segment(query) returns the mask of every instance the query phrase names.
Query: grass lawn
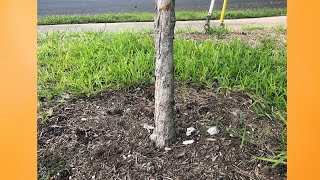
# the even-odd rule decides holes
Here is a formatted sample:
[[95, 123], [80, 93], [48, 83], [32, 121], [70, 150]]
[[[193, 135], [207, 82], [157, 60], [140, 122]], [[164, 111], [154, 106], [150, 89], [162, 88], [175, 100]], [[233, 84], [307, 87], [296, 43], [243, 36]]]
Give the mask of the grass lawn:
[[[287, 72], [287, 49], [286, 42], [279, 42], [280, 37], [285, 36], [286, 28], [280, 27], [267, 30], [261, 28], [245, 27], [239, 33], [232, 30], [225, 31], [217, 37], [197, 32], [180, 32], [176, 35], [174, 47], [175, 77], [177, 83], [218, 88], [224, 92], [242, 92], [250, 96], [254, 101], [253, 106], [255, 114], [275, 120], [281, 120], [286, 123], [287, 80], [286, 76]], [[39, 102], [48, 101], [54, 97], [61, 97], [66, 93], [74, 97], [94, 96], [99, 92], [106, 90], [144, 84], [151, 86], [154, 82], [154, 41], [152, 31], [123, 31], [118, 33], [98, 32], [66, 33], [56, 33], [39, 34], [38, 41], [38, 92]], [[281, 147], [283, 151], [274, 159], [262, 159], [275, 163], [286, 161], [286, 132], [284, 128]], [[243, 144], [247, 136], [245, 128], [240, 142]]]
[[[127, 31], [119, 33], [96, 32], [76, 33], [65, 34], [61, 33], [40, 34], [38, 40], [38, 54], [39, 98], [47, 98], [64, 93], [70, 93], [76, 95], [90, 95], [105, 89], [111, 86], [116, 86], [120, 87], [134, 85], [142, 83], [153, 83], [154, 63], [154, 41], [151, 32], [134, 32]], [[178, 82], [187, 82], [211, 86], [217, 82], [221, 88], [239, 90], [248, 92], [258, 100], [264, 102], [265, 107], [272, 107], [282, 110], [286, 110], [286, 46], [277, 47], [276, 37], [266, 38], [261, 38], [261, 43], [257, 47], [253, 47], [241, 40], [233, 40], [229, 42], [221, 41], [190, 41], [179, 37], [175, 39], [175, 77]]]
[[[149, 22], [154, 20], [154, 14], [146, 12], [136, 12], [132, 13], [119, 13], [107, 14], [85, 15], [64, 15], [50, 16], [38, 17], [38, 25], [44, 25], [65, 24], [72, 24], [95, 23], [104, 23], [127, 22]], [[225, 17], [227, 19], [254, 18], [275, 16], [286, 15], [287, 11], [286, 9], [282, 9], [264, 9], [242, 10], [227, 10]], [[197, 12], [199, 11], [176, 11], [176, 17], [178, 21], [195, 20], [204, 20], [207, 16], [207, 11]], [[214, 11], [211, 19], [219, 19], [221, 12], [219, 11]]]

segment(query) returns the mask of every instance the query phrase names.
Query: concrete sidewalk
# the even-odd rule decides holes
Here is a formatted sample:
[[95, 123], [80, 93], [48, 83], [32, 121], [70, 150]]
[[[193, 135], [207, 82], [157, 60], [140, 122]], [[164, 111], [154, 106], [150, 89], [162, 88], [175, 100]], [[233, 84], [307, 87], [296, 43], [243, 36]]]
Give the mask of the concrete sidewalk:
[[[154, 22], [127, 22], [125, 23], [103, 23], [81, 24], [76, 24], [54, 25], [42, 25], [38, 26], [38, 33], [54, 31], [66, 32], [71, 31], [77, 32], [86, 31], [109, 31], [113, 32], [121, 30], [129, 29], [133, 30], [148, 29], [154, 29]], [[243, 19], [239, 19], [225, 20], [224, 22], [225, 26], [233, 28], [238, 29], [244, 26], [249, 26], [270, 27], [280, 25], [287, 26], [287, 16], [278, 16], [276, 17], [255, 18]], [[198, 30], [200, 31], [204, 29], [204, 25], [205, 21], [201, 20], [199, 21], [176, 21], [176, 29], [187, 29]], [[219, 25], [219, 20], [210, 21], [212, 25]]]

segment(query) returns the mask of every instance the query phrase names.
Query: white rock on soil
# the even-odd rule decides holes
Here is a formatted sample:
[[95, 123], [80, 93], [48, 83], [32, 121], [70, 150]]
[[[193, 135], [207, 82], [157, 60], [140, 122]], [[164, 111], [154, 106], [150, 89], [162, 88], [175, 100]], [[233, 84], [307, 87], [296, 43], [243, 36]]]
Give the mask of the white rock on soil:
[[154, 130], [154, 126], [149, 125], [145, 123], [143, 124], [142, 125], [145, 130], [146, 128], [149, 133], [152, 131], [150, 130]]
[[189, 136], [193, 133], [191, 132], [194, 132], [196, 129], [193, 127], [189, 127], [188, 129], [187, 127], [186, 135]]
[[155, 129], [154, 128], [154, 127], [145, 123], [143, 124], [143, 128], [151, 130]]
[[194, 140], [185, 140], [187, 141], [183, 141], [184, 146], [185, 145], [188, 145], [194, 143]]
[[215, 135], [219, 133], [219, 131], [217, 127], [215, 125], [214, 127], [210, 127], [207, 131], [210, 135]]

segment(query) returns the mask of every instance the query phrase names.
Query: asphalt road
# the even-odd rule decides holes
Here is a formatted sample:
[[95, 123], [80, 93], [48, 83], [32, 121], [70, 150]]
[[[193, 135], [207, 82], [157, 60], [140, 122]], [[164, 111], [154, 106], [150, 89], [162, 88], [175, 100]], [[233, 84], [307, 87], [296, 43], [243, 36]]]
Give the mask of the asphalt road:
[[[78, 14], [98, 14], [103, 13], [124, 12], [143, 11], [148, 12], [152, 12], [154, 8], [155, 0], [38, 0], [38, 16], [55, 15]], [[227, 9], [242, 9], [265, 8], [283, 8], [287, 6], [287, 0], [229, 0], [228, 2]], [[208, 10], [211, 0], [176, 0], [176, 10]], [[216, 0], [215, 9], [221, 9], [223, 0]]]

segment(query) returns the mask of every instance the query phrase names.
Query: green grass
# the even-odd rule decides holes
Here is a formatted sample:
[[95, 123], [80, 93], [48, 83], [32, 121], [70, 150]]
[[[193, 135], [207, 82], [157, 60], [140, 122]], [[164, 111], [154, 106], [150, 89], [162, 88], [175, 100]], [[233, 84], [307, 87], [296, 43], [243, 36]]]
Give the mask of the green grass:
[[284, 34], [287, 33], [287, 28], [286, 27], [282, 25], [278, 25], [278, 26], [273, 27], [273, 30], [280, 34]]
[[[128, 32], [117, 33], [97, 32], [75, 33], [66, 34], [60, 33], [43, 34], [38, 37], [38, 86], [39, 98], [50, 98], [54, 96], [58, 96], [64, 93], [69, 93], [77, 96], [84, 95], [92, 95], [111, 86], [123, 87], [143, 83], [153, 83], [154, 63], [154, 41], [152, 35], [145, 32]], [[248, 92], [254, 98], [263, 104], [261, 108], [270, 110], [274, 108], [281, 110], [286, 110], [286, 47], [278, 47], [274, 39], [263, 40], [261, 45], [254, 48], [238, 39], [228, 43], [222, 41], [217, 42], [207, 41], [200, 42], [194, 41], [189, 41], [178, 37], [175, 41], [175, 77], [177, 82], [189, 82], [197, 84], [204, 84], [211, 87], [214, 81], [218, 81], [221, 88], [238, 90]]]
[[265, 28], [264, 27], [254, 26], [244, 26], [243, 25], [242, 30], [247, 31], [251, 31], [264, 30]]
[[230, 31], [227, 27], [223, 26], [219, 27], [213, 26], [215, 27], [209, 27], [205, 28], [205, 34], [208, 34], [217, 36], [218, 38], [222, 38], [230, 32]]
[[243, 132], [241, 138], [241, 142], [240, 147], [241, 149], [244, 145], [246, 140], [246, 128], [243, 121], [243, 115], [241, 111], [240, 114], [240, 118], [239, 116], [240, 120], [240, 125], [243, 126]]
[[287, 163], [287, 152], [285, 151], [286, 152], [282, 152], [277, 155], [273, 157], [264, 158], [260, 157], [255, 157], [258, 159], [264, 161], [269, 162], [273, 164], [272, 167], [273, 168], [279, 165], [279, 164], [283, 164], [286, 165]]
[[[131, 13], [119, 13], [107, 14], [85, 15], [66, 15], [48, 16], [38, 17], [38, 25], [43, 25], [64, 24], [72, 24], [95, 23], [104, 23], [127, 22], [150, 22], [154, 20], [154, 14], [146, 12], [135, 12]], [[254, 18], [286, 15], [287, 10], [283, 8], [276, 9], [262, 9], [240, 10], [227, 10], [225, 17], [227, 19]], [[202, 12], [194, 11], [176, 11], [176, 17], [178, 21], [195, 20], [204, 20], [207, 16], [207, 11], [200, 11]], [[219, 11], [214, 11], [211, 19], [219, 19], [221, 12]]]

